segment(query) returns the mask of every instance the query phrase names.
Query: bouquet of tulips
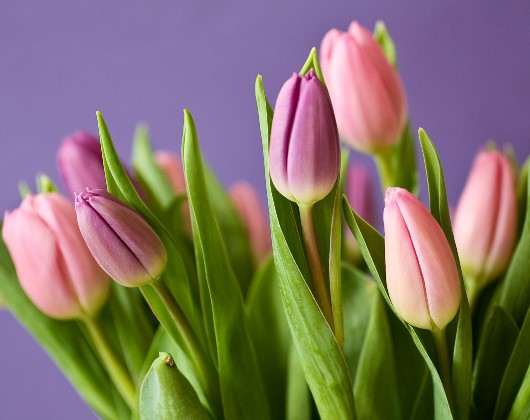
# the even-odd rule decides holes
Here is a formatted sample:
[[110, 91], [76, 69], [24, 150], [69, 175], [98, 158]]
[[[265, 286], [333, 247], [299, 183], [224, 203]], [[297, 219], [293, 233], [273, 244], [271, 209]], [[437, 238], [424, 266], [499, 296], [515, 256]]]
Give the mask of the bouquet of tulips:
[[[103, 116], [98, 112], [99, 139], [81, 131], [63, 140], [56, 159], [67, 195], [63, 197], [47, 176], [38, 176], [36, 195], [24, 184], [20, 208], [5, 213], [0, 250], [0, 297], [4, 304], [40, 343], [94, 411], [104, 419], [355, 419], [530, 419], [530, 187], [528, 162], [520, 169], [511, 151], [503, 152], [491, 144], [478, 154], [453, 218], [449, 214], [442, 163], [426, 131], [418, 130], [428, 186], [429, 209], [419, 199], [415, 136], [411, 132], [403, 85], [397, 72], [395, 47], [383, 23], [377, 23], [374, 35], [354, 21], [347, 32], [331, 30], [322, 41], [320, 63], [313, 49], [301, 70], [284, 83], [272, 111], [259, 75], [255, 87], [263, 150], [269, 221], [268, 225], [255, 190], [243, 182], [226, 191], [203, 160], [192, 115], [185, 110], [181, 156], [153, 151], [146, 127], [139, 127], [135, 135], [131, 168], [125, 167], [117, 154]], [[371, 189], [365, 169], [349, 162], [349, 147], [372, 155], [377, 166], [384, 192], [384, 237], [376, 230], [371, 201], [382, 193]]]

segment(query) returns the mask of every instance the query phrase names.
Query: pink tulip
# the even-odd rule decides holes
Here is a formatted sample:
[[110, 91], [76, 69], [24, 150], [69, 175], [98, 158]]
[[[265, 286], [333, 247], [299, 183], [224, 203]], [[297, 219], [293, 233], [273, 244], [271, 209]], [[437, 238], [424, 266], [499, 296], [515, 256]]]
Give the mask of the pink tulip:
[[287, 198], [300, 204], [311, 205], [322, 199], [331, 191], [338, 177], [340, 162], [340, 149], [337, 128], [332, 108], [325, 89], [312, 69], [306, 76], [294, 74], [283, 86], [277, 98], [271, 131], [269, 158], [271, 179], [280, 193]]
[[386, 153], [399, 138], [407, 118], [407, 109], [404, 88], [397, 72], [388, 61], [382, 50], [368, 30], [355, 21], [350, 24], [348, 33], [333, 29], [326, 34], [322, 42], [320, 55], [322, 68], [333, 106], [341, 139], [354, 148], [369, 153]]
[[516, 205], [515, 178], [514, 172], [508, 158], [498, 151], [494, 150], [489, 151], [485, 150], [479, 153], [475, 160], [456, 210], [454, 220], [454, 228], [455, 238], [463, 271], [467, 279], [476, 282], [479, 287], [494, 279], [506, 269], [510, 259], [515, 245], [517, 224]]
[[230, 187], [230, 195], [234, 204], [240, 215], [247, 229], [254, 259], [255, 265], [259, 264], [271, 250], [271, 240], [269, 227], [259, 199], [257, 193], [251, 185], [245, 182], [239, 182]]
[[[176, 194], [186, 194], [186, 183], [182, 164], [180, 156], [171, 152], [163, 151], [157, 151], [155, 154], [155, 158], [156, 162], [166, 177], [170, 184]], [[182, 205], [181, 214], [183, 223], [182, 224], [186, 231], [190, 234], [192, 233], [191, 215], [188, 202], [186, 200]]]
[[[369, 174], [365, 166], [357, 164], [352, 164], [348, 169], [346, 177], [345, 194], [353, 210], [369, 223], [373, 225], [375, 221], [374, 215], [373, 200], [372, 192]], [[344, 239], [349, 259], [354, 262], [358, 262], [361, 258], [360, 249], [350, 229], [346, 229], [346, 234]]]
[[140, 215], [104, 190], [89, 190], [76, 196], [75, 206], [79, 228], [84, 239], [97, 262], [109, 276], [122, 285], [128, 287], [138, 287], [158, 279], [164, 270], [167, 262], [167, 255], [164, 245], [151, 227]]
[[11, 212], [6, 212], [4, 220], [3, 237], [13, 259], [21, 285], [28, 296], [41, 311], [51, 317], [62, 319], [79, 318], [96, 314], [107, 296], [109, 282], [106, 275], [94, 260], [83, 239], [77, 226], [74, 208], [68, 200], [56, 193], [27, 196], [19, 208]]
[[180, 157], [172, 152], [162, 151], [157, 151], [155, 154], [155, 160], [169, 181], [174, 191], [178, 194], [186, 194], [186, 186], [182, 163]]
[[431, 330], [444, 328], [455, 316], [461, 300], [461, 289], [458, 270], [449, 244], [441, 228], [431, 214], [415, 196], [402, 188], [389, 188], [386, 193], [384, 215], [386, 278], [389, 295], [396, 310], [406, 322], [416, 327]]

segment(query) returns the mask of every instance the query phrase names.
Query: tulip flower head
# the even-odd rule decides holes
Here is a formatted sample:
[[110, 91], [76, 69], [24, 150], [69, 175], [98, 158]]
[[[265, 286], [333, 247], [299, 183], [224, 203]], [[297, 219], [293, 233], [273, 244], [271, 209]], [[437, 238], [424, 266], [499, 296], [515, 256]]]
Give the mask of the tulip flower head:
[[74, 208], [68, 200], [56, 193], [50, 193], [26, 197], [19, 208], [11, 212], [6, 212], [2, 235], [12, 257], [22, 287], [28, 296], [41, 311], [51, 317], [61, 319], [68, 319], [90, 317], [97, 313], [107, 296], [109, 281], [107, 276], [97, 264], [87, 247], [79, 231], [76, 221]]
[[119, 283], [127, 287], [137, 287], [158, 279], [166, 266], [167, 254], [164, 246], [156, 234], [146, 221], [137, 213], [116, 198], [105, 191], [88, 189], [85, 193], [77, 194], [75, 204], [77, 219], [80, 231], [95, 259], [107, 274]]
[[461, 300], [461, 288], [458, 271], [452, 251], [445, 235], [436, 220], [417, 198], [406, 190], [399, 188], [389, 188], [386, 193], [384, 215], [386, 278], [389, 295], [396, 310], [404, 320], [415, 327], [432, 330], [436, 328], [443, 329], [455, 316]]
[[57, 167], [68, 196], [74, 197], [74, 193], [78, 193], [83, 191], [87, 188], [98, 189], [106, 189], [106, 183], [99, 139], [93, 135], [83, 131], [76, 131], [78, 132], [64, 138], [58, 150], [56, 158]]
[[254, 259], [255, 264], [258, 265], [271, 250], [271, 240], [269, 227], [259, 199], [257, 193], [251, 185], [245, 182], [238, 182], [231, 187], [229, 192], [230, 196], [244, 223], [247, 229]]
[[454, 220], [454, 230], [456, 243], [466, 280], [477, 282], [479, 288], [491, 281], [506, 269], [510, 259], [515, 245], [517, 225], [515, 179], [514, 171], [507, 157], [497, 150], [484, 150], [477, 155], [456, 210]]
[[330, 30], [323, 39], [320, 54], [323, 73], [333, 105], [341, 139], [354, 148], [368, 153], [385, 154], [398, 140], [403, 129], [407, 118], [406, 99], [403, 86], [398, 74], [389, 62], [381, 48], [369, 31], [354, 20], [350, 26], [348, 32], [342, 32], [336, 29]]
[[340, 165], [340, 149], [336, 124], [331, 104], [324, 87], [314, 72], [310, 71], [306, 76], [294, 74], [283, 86], [277, 98], [271, 132], [269, 158], [271, 179], [280, 193], [290, 200], [301, 204], [310, 205], [324, 198], [331, 190], [337, 179]]

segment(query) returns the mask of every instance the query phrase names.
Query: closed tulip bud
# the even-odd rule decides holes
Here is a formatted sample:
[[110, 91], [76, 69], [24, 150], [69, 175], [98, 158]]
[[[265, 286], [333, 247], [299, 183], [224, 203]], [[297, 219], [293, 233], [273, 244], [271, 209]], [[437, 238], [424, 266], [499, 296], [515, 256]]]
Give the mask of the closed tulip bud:
[[26, 197], [19, 208], [11, 212], [6, 212], [2, 234], [12, 258], [22, 287], [28, 296], [41, 311], [51, 317], [61, 319], [68, 319], [90, 317], [96, 314], [106, 298], [109, 284], [107, 275], [101, 270], [88, 249], [79, 231], [76, 221], [74, 208], [68, 200], [56, 193], [51, 193]]
[[123, 286], [130, 287], [140, 286], [158, 279], [166, 266], [167, 254], [164, 246], [159, 238], [150, 226], [140, 215], [104, 190], [89, 190], [76, 196], [75, 207], [80, 231], [95, 259], [107, 274]]
[[458, 270], [449, 244], [440, 226], [431, 214], [415, 196], [402, 188], [389, 188], [386, 193], [384, 215], [386, 278], [389, 295], [396, 310], [404, 320], [415, 327], [432, 330], [436, 328], [443, 329], [455, 316], [461, 300], [461, 289]]
[[505, 270], [509, 262], [515, 245], [517, 224], [516, 207], [515, 176], [508, 158], [498, 151], [494, 150], [484, 150], [477, 155], [464, 189], [455, 212], [454, 223], [455, 239], [464, 274], [467, 281], [476, 282], [478, 288], [492, 280]]
[[287, 198], [300, 204], [310, 205], [324, 198], [331, 190], [338, 177], [340, 162], [340, 149], [336, 124], [331, 104], [325, 89], [312, 70], [306, 76], [293, 75], [283, 86], [277, 98], [271, 132], [269, 157], [271, 178], [278, 191]]
[[247, 229], [255, 264], [258, 265], [271, 250], [271, 245], [270, 230], [259, 199], [257, 193], [251, 185], [245, 182], [238, 182], [231, 187], [229, 192], [232, 200], [242, 219]]
[[321, 59], [322, 69], [333, 105], [341, 139], [354, 148], [368, 153], [385, 154], [398, 140], [406, 122], [407, 114], [406, 100], [403, 86], [399, 76], [370, 32], [355, 21], [350, 25], [348, 33], [333, 29], [326, 34], [321, 45]]
[[99, 189], [106, 189], [106, 183], [99, 139], [91, 134], [81, 131], [77, 132], [64, 138], [58, 150], [56, 158], [57, 167], [68, 196], [73, 197], [74, 193], [84, 192], [86, 188]]
[[[352, 209], [365, 220], [372, 225], [374, 224], [374, 214], [372, 190], [368, 170], [363, 165], [354, 164], [348, 168], [346, 177], [345, 194]], [[359, 247], [350, 229], [346, 229], [345, 242], [348, 258], [356, 263], [361, 259], [361, 255]]]

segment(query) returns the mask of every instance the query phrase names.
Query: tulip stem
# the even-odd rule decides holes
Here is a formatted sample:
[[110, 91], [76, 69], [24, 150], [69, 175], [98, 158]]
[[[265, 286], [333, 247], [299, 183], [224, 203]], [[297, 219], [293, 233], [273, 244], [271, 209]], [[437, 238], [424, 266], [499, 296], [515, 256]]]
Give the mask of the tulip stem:
[[185, 347], [185, 351], [197, 370], [200, 382], [214, 410], [219, 408], [219, 402], [217, 395], [213, 387], [219, 381], [213, 377], [211, 365], [206, 358], [202, 348], [187, 318], [167, 287], [163, 282], [158, 281], [151, 284], [151, 285], [168, 311], [180, 334]]
[[100, 322], [95, 319], [87, 318], [83, 320], [88, 330], [90, 335], [112, 381], [128, 406], [134, 411], [136, 407], [136, 389], [125, 367], [119, 357], [118, 357], [109, 341]]
[[334, 330], [333, 316], [330, 298], [319, 253], [314, 224], [313, 209], [313, 205], [305, 205], [299, 204], [301, 222], [304, 246], [305, 251], [314, 294], [315, 298], [327, 321], [332, 330]]
[[391, 156], [390, 153], [386, 153], [382, 154], [378, 154], [374, 156], [374, 159], [379, 173], [383, 195], [386, 193], [386, 189], [393, 186], [393, 176]]
[[433, 331], [433, 336], [435, 344], [438, 361], [438, 367], [443, 386], [451, 409], [454, 407], [454, 401], [452, 381], [451, 366], [446, 335], [446, 329], [445, 327], [441, 329], [434, 327]]

